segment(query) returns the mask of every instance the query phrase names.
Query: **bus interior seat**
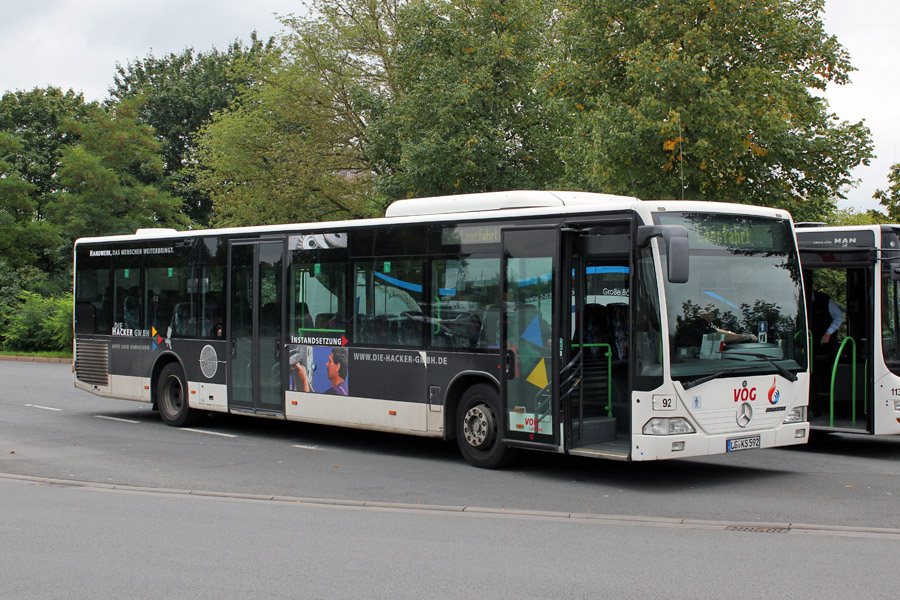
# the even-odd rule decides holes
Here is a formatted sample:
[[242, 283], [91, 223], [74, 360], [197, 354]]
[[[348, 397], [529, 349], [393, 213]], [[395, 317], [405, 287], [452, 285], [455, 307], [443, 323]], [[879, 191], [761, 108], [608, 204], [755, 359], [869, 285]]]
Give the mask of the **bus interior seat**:
[[316, 315], [314, 321], [316, 329], [320, 330], [329, 329], [329, 323], [336, 315], [333, 313], [321, 313]]
[[614, 358], [620, 360], [627, 361], [629, 357], [628, 339], [629, 317], [628, 304], [622, 303], [614, 303], [607, 305], [614, 349]]
[[176, 304], [173, 311], [172, 324], [172, 335], [179, 337], [192, 336], [196, 335], [196, 320], [193, 315], [193, 305], [189, 302], [181, 302]]
[[[584, 321], [585, 325], [583, 335], [584, 344], [607, 344], [611, 346], [612, 337], [611, 333], [612, 327], [609, 317], [608, 311], [606, 306], [601, 304], [591, 303], [584, 306]], [[598, 355], [603, 353], [604, 349], [594, 346], [590, 346], [585, 349], [585, 355]], [[578, 333], [576, 330], [575, 336], [577, 341]]]
[[135, 296], [130, 295], [125, 297], [123, 304], [123, 319], [125, 328], [130, 329], [138, 329], [140, 324], [140, 306], [139, 299]]
[[424, 315], [419, 312], [407, 311], [401, 314], [401, 319], [398, 324], [397, 341], [402, 345], [421, 346], [423, 343], [423, 325], [425, 321]]

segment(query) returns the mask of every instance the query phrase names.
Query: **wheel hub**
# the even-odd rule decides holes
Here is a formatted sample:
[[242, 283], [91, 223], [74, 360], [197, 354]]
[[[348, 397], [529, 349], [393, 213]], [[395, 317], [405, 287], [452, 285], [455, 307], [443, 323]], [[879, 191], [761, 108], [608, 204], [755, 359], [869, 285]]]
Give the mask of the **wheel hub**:
[[465, 415], [463, 425], [463, 433], [468, 444], [474, 447], [479, 448], [490, 445], [493, 441], [494, 435], [494, 421], [492, 413], [483, 405], [478, 405], [469, 409]]

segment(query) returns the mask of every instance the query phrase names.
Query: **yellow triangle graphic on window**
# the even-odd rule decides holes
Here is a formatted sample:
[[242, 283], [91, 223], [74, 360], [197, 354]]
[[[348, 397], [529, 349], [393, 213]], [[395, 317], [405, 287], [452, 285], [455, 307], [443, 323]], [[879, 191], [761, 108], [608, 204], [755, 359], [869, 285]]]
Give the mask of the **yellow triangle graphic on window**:
[[545, 360], [542, 358], [537, 364], [531, 374], [527, 377], [526, 381], [537, 387], [542, 389], [547, 386], [548, 380], [546, 371]]

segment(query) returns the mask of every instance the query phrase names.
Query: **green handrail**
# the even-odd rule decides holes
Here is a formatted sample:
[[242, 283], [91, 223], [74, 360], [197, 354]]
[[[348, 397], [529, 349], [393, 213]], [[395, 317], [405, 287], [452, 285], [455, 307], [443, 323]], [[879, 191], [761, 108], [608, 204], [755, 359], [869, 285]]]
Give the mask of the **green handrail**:
[[855, 425], [856, 421], [855, 415], [856, 413], [856, 344], [852, 337], [847, 336], [842, 342], [836, 355], [832, 371], [830, 391], [830, 427], [834, 427], [834, 389], [837, 370], [840, 357], [845, 345], [850, 342], [852, 347], [851, 380], [851, 423]]
[[612, 400], [611, 359], [611, 345], [603, 343], [588, 343], [584, 344], [573, 344], [574, 347], [595, 348], [605, 348], [605, 356], [607, 360], [607, 404], [606, 408], [607, 412], [607, 417], [612, 417]]

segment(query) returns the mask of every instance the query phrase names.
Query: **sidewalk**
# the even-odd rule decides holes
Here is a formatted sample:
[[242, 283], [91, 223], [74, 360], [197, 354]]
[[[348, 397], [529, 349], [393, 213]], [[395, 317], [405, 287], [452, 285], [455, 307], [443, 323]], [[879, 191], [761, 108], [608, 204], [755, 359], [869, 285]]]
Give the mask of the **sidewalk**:
[[53, 363], [72, 364], [72, 358], [55, 358], [49, 357], [27, 356], [5, 355], [0, 355], [0, 360], [5, 361], [30, 362]]

